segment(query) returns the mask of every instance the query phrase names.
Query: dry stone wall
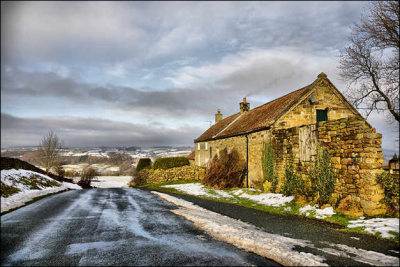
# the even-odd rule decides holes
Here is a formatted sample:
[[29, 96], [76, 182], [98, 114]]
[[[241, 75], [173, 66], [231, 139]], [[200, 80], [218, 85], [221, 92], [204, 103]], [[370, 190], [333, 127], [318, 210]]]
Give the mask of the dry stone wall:
[[160, 169], [152, 170], [154, 169], [144, 169], [139, 172], [142, 177], [146, 177], [146, 183], [160, 183], [169, 181], [188, 180], [201, 180], [204, 176], [205, 172], [205, 168], [194, 166], [181, 166], [183, 167], [178, 167], [164, 170]]
[[[338, 177], [335, 187], [335, 191], [332, 195], [332, 202], [339, 206], [341, 200], [345, 199], [353, 205], [360, 206], [359, 212], [369, 215], [373, 215], [384, 214], [386, 210], [385, 206], [380, 202], [384, 197], [384, 191], [380, 184], [376, 182], [376, 175], [382, 171], [383, 159], [381, 144], [382, 134], [376, 132], [376, 130], [367, 124], [365, 120], [361, 120], [356, 117], [351, 117], [332, 121], [319, 122], [317, 125], [317, 139], [322, 146], [329, 149], [332, 164]], [[299, 127], [271, 131], [274, 141], [276, 169], [279, 177], [278, 189], [284, 182], [284, 165], [289, 156], [290, 150], [292, 150], [295, 157], [295, 164], [296, 172], [302, 175], [303, 179], [307, 180], [309, 173], [311, 161], [300, 161], [299, 152]]]

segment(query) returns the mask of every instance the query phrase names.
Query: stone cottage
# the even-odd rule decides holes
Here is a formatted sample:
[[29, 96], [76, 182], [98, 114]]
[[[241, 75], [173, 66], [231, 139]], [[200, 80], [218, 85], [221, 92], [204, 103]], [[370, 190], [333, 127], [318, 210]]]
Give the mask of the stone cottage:
[[316, 146], [317, 142], [329, 148], [332, 163], [339, 178], [337, 182], [333, 196], [338, 202], [344, 198], [349, 197], [361, 205], [365, 213], [372, 215], [386, 212], [379, 202], [383, 197], [383, 189], [375, 182], [375, 174], [382, 169], [383, 159], [381, 144], [381, 135], [368, 123], [331, 82], [324, 73], [320, 73], [313, 83], [251, 110], [250, 106], [245, 97], [239, 106], [239, 112], [224, 119], [219, 109], [215, 115], [215, 123], [199, 137], [195, 141], [195, 165], [204, 167], [220, 150], [236, 148], [246, 162], [248, 174], [247, 185], [252, 185], [263, 178], [261, 159], [264, 141], [274, 139], [276, 167], [281, 185], [283, 180], [284, 170], [284, 165], [290, 150], [295, 154], [296, 171], [303, 175], [307, 175], [309, 165], [316, 153]]

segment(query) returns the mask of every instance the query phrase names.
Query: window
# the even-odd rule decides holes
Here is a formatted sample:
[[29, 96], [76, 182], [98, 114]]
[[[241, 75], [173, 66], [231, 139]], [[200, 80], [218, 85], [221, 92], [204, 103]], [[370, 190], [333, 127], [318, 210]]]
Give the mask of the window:
[[210, 158], [212, 158], [212, 147], [210, 145]]
[[317, 110], [317, 122], [326, 121], [328, 120], [327, 114], [327, 110]]
[[208, 144], [209, 143], [205, 142], [205, 150], [209, 149], [208, 148]]
[[198, 150], [200, 150], [200, 143], [198, 143]]

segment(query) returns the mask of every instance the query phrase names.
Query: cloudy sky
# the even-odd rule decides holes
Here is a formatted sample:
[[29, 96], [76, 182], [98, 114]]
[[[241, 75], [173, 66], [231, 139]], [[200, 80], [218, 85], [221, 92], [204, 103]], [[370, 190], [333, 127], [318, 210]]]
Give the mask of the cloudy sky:
[[[338, 77], [338, 51], [346, 44], [350, 31], [349, 26], [358, 19], [367, 2], [275, 2], [5, 2], [1, 2], [1, 147], [21, 145], [38, 145], [43, 135], [52, 130], [70, 146], [118, 146], [193, 145], [193, 140], [208, 128], [218, 107], [226, 117], [237, 112], [242, 99], [245, 95], [253, 108], [313, 82], [322, 70], [343, 93], [347, 87]], [[372, 114], [367, 120], [383, 134], [383, 147], [389, 149], [394, 147], [394, 127], [386, 123], [382, 114]]]

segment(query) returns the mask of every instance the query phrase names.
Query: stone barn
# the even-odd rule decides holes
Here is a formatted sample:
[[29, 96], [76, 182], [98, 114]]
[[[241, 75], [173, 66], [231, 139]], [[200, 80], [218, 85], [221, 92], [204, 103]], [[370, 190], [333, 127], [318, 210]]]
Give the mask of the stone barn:
[[369, 215], [384, 213], [384, 208], [379, 201], [384, 197], [382, 188], [375, 182], [375, 174], [382, 170], [383, 158], [381, 143], [381, 135], [372, 127], [346, 99], [328, 78], [326, 74], [321, 73], [313, 83], [258, 107], [251, 109], [249, 104], [244, 97], [237, 113], [224, 118], [219, 109], [215, 115], [215, 123], [199, 137], [195, 141], [195, 165], [204, 167], [215, 154], [225, 148], [229, 149], [236, 148], [247, 163], [248, 178], [247, 185], [259, 184], [263, 176], [261, 159], [264, 142], [272, 138], [274, 143], [276, 171], [279, 177], [278, 187], [282, 185], [284, 177], [284, 164], [290, 151], [294, 152], [296, 171], [303, 175], [307, 175], [308, 167], [316, 153], [316, 145], [318, 141], [323, 147], [328, 147], [332, 163], [338, 178], [335, 188], [335, 192], [332, 196], [338, 202], [342, 199], [350, 197], [361, 205], [364, 212]]

